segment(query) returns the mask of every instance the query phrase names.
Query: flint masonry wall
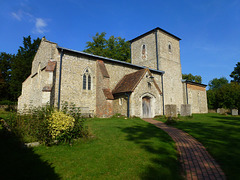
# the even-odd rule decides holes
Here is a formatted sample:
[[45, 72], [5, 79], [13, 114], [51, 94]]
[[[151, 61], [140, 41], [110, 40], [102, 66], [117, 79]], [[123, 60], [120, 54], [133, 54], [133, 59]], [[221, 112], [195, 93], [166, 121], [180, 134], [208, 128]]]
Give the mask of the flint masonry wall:
[[[127, 74], [129, 74], [141, 69], [135, 67], [129, 66], [125, 66], [117, 63], [106, 61], [104, 61], [107, 69], [110, 76], [110, 86], [109, 86], [111, 90], [114, 89], [118, 82]], [[160, 88], [161, 90], [161, 78], [160, 74], [156, 73], [152, 73], [156, 82]]]
[[[164, 98], [165, 104], [176, 104], [177, 106], [177, 111], [179, 114], [181, 105], [183, 103], [183, 99], [182, 94], [183, 94], [182, 87], [182, 74], [180, 58], [180, 51], [179, 40], [163, 32], [158, 30], [157, 32], [158, 36], [158, 41], [159, 63], [159, 69], [165, 71], [165, 74], [163, 75], [164, 89]], [[171, 50], [169, 50], [169, 45], [171, 46]]]
[[31, 74], [33, 75], [46, 66], [49, 60], [57, 60], [56, 57], [57, 54], [58, 56], [58, 51], [56, 47], [57, 45], [57, 44], [46, 40], [45, 38], [42, 38], [41, 43], [36, 54], [32, 63], [32, 67]]
[[150, 97], [151, 114], [152, 116], [153, 117], [157, 115], [162, 115], [163, 111], [162, 104], [162, 97], [160, 94], [160, 93], [156, 87], [153, 82], [149, 83], [148, 84], [148, 79], [145, 74], [142, 79], [133, 92], [130, 97], [130, 112], [131, 116], [134, 116], [143, 117], [142, 98], [146, 96]]
[[127, 96], [125, 95], [120, 95], [116, 97], [115, 98], [113, 101], [113, 106], [114, 114], [120, 114], [126, 116], [127, 116]]
[[188, 84], [187, 85], [187, 92], [186, 93], [186, 88], [186, 83], [183, 83], [184, 101], [185, 105], [187, 102], [187, 98], [186, 94], [187, 93], [188, 93], [188, 104], [191, 104], [192, 108], [192, 113], [208, 113], [207, 100], [206, 88], [200, 85]]
[[22, 88], [22, 93], [18, 100], [18, 109], [21, 109], [35, 107], [41, 106], [46, 104], [46, 102], [50, 103], [50, 96], [48, 99], [46, 96], [46, 92], [43, 92], [43, 90], [44, 86], [48, 85], [50, 80], [51, 82], [53, 78], [51, 73], [47, 72], [43, 69], [33, 76], [29, 76], [23, 83]]
[[50, 73], [45, 71], [45, 67], [46, 67], [49, 60], [54, 60], [55, 54], [57, 52], [56, 45], [57, 44], [53, 43], [47, 41], [43, 38], [36, 54], [32, 63], [32, 66], [31, 75], [23, 82], [22, 87], [22, 91], [21, 95], [18, 100], [18, 109], [20, 110], [26, 108], [42, 106], [44, 102], [42, 100], [44, 97], [44, 101], [49, 101], [50, 104], [50, 98], [47, 100], [45, 94], [47, 94], [42, 91], [45, 85], [49, 84], [49, 79], [53, 79], [53, 77]]
[[[64, 102], [73, 103], [77, 106], [75, 107], [80, 107], [82, 111], [82, 113], [88, 113], [95, 114], [96, 112], [96, 62], [93, 58], [78, 54], [70, 52], [64, 51], [64, 53], [62, 61], [62, 65], [61, 88], [61, 94], [60, 98], [61, 100], [61, 104]], [[86, 69], [87, 67], [91, 76], [91, 90], [86, 89], [85, 91], [83, 88], [83, 75]], [[56, 80], [55, 95], [57, 97], [58, 97], [58, 93], [59, 71], [59, 66], [57, 66]], [[56, 98], [55, 103], [57, 106], [57, 103], [58, 99]]]
[[[155, 34], [154, 32], [144, 37], [133, 42], [132, 41], [131, 50], [131, 56], [132, 64], [140, 65], [141, 66], [145, 66], [150, 68], [157, 69], [156, 60], [156, 49], [155, 38]], [[142, 46], [145, 45], [145, 57], [143, 56], [142, 51]]]
[[[176, 104], [178, 113], [180, 113], [180, 107], [183, 102], [183, 98], [182, 83], [181, 81], [182, 77], [182, 73], [180, 59], [180, 53], [179, 40], [168, 34], [157, 29], [158, 50], [159, 66], [159, 70], [165, 71], [165, 74], [163, 75], [164, 89], [164, 98], [165, 104]], [[131, 46], [132, 50], [132, 63], [138, 65], [145, 66], [157, 69], [156, 45], [155, 32], [152, 32], [132, 42]], [[146, 46], [146, 59], [142, 58], [142, 46], [144, 43]], [[171, 46], [171, 50], [169, 50], [169, 45]]]
[[[132, 73], [140, 69], [138, 68], [137, 68], [129, 66], [125, 66], [112, 62], [105, 61], [105, 65], [107, 69], [110, 76], [110, 88], [112, 91], [117, 84], [124, 76], [124, 75]], [[139, 95], [142, 95], [144, 91], [145, 92], [150, 92], [154, 91], [154, 94], [156, 94], [154, 89], [156, 88], [152, 86], [152, 89], [148, 89], [147, 86], [147, 82], [142, 83], [145, 84], [142, 86], [140, 85], [137, 91], [139, 92], [135, 93], [135, 90], [130, 97], [130, 116], [141, 116], [141, 112], [142, 110], [140, 106], [142, 106], [142, 101], [139, 105], [140, 98]], [[125, 111], [125, 115], [127, 115], [127, 108], [126, 104], [127, 102], [127, 98], [123, 98], [123, 105], [119, 105], [119, 101], [118, 99], [114, 101], [114, 113], [119, 113], [123, 114], [123, 111]], [[158, 97], [158, 95], [156, 95], [156, 102], [155, 109], [156, 115], [162, 114], [162, 98]], [[160, 74], [156, 73], [151, 73], [154, 77], [155, 82], [156, 82], [160, 89], [162, 88], [161, 82], [161, 78]]]

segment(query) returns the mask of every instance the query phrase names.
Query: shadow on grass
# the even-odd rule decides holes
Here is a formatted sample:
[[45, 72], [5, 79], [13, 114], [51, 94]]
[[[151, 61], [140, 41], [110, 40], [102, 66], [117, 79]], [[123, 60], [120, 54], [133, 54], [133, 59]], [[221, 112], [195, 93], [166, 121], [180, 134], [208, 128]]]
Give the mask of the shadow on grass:
[[228, 116], [209, 116], [212, 118], [216, 119], [220, 119], [222, 120], [218, 120], [216, 121], [221, 122], [225, 124], [234, 125], [235, 127], [235, 125], [239, 126], [240, 124], [240, 117]]
[[[187, 132], [201, 142], [207, 149], [220, 165], [223, 169], [229, 179], [239, 179], [240, 161], [240, 150], [239, 152], [240, 146], [240, 127], [239, 118], [234, 117], [208, 116], [215, 119], [210, 123], [206, 123], [186, 121], [180, 121], [176, 124], [174, 126]], [[211, 121], [211, 119], [208, 120]]]
[[33, 150], [30, 148], [23, 148], [21, 143], [17, 137], [13, 135], [6, 132], [0, 127], [0, 179], [6, 180], [11, 179], [46, 179], [54, 179], [52, 180], [60, 179], [60, 177], [54, 172], [54, 168], [48, 163], [41, 160], [39, 155], [35, 154]]
[[[130, 126], [132, 127], [123, 128], [122, 131], [127, 134], [127, 140], [132, 141], [137, 144], [148, 152], [152, 153], [154, 158], [151, 159], [152, 164], [147, 167], [145, 172], [141, 175], [140, 179], [182, 179], [180, 169], [180, 164], [177, 159], [177, 155], [174, 143], [172, 139], [164, 132], [158, 128], [150, 124], [140, 124], [142, 125]], [[143, 120], [138, 120], [141, 121]]]

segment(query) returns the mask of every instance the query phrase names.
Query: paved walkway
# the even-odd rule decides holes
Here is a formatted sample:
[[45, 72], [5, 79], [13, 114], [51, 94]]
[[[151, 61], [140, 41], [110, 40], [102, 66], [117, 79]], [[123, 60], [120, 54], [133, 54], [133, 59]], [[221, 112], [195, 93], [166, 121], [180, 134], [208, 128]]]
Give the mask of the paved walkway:
[[183, 169], [186, 173], [186, 179], [189, 180], [205, 179], [206, 180], [210, 179], [211, 180], [222, 180], [226, 179], [226, 178], [223, 172], [220, 167], [216, 162], [206, 150], [204, 146], [194, 138], [188, 134], [176, 128], [172, 127], [166, 125], [162, 122], [151, 119], [143, 119], [146, 121], [160, 128], [169, 134], [176, 143], [177, 149], [180, 155], [180, 161], [182, 165]]

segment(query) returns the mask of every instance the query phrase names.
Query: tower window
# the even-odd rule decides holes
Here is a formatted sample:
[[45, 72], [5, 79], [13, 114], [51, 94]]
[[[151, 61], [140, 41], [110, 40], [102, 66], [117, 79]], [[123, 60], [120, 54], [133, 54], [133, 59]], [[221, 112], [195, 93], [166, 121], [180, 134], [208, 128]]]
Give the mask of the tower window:
[[92, 87], [91, 82], [92, 82], [91, 75], [88, 69], [86, 69], [83, 75], [83, 90], [91, 90]]
[[168, 46], [168, 50], [171, 54], [172, 50], [172, 46], [170, 42], [169, 42]]
[[142, 59], [145, 59], [146, 57], [146, 45], [144, 43], [142, 46]]

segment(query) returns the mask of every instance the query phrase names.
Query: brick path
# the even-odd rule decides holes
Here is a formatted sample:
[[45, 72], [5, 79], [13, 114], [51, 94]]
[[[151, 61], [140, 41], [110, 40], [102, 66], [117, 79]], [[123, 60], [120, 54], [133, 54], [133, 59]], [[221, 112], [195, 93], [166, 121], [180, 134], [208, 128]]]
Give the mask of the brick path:
[[172, 127], [166, 125], [162, 122], [151, 119], [143, 119], [146, 121], [160, 128], [169, 134], [176, 143], [177, 149], [180, 155], [180, 162], [183, 168], [183, 169], [186, 173], [186, 179], [189, 180], [205, 179], [208, 180], [208, 179], [213, 180], [222, 180], [226, 179], [226, 178], [223, 172], [220, 167], [216, 162], [206, 150], [204, 146], [194, 138], [188, 134], [176, 128]]

